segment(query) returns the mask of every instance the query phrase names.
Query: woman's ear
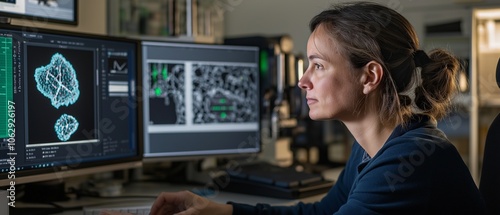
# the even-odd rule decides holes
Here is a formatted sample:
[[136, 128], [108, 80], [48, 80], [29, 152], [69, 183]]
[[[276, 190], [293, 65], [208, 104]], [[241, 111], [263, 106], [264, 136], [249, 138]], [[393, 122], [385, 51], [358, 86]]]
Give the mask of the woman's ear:
[[382, 67], [379, 63], [374, 61], [369, 61], [363, 68], [363, 73], [361, 77], [361, 82], [363, 85], [363, 92], [364, 94], [368, 94], [373, 91], [378, 87], [381, 82], [382, 78], [384, 74], [384, 71]]

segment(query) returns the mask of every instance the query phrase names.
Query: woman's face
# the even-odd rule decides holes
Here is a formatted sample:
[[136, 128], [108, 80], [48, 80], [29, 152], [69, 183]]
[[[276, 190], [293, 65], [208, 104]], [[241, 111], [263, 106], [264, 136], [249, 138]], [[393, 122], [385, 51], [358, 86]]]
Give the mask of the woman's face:
[[333, 39], [329, 35], [321, 24], [309, 37], [307, 45], [307, 53], [309, 64], [307, 69], [303, 76], [299, 81], [298, 86], [306, 91], [307, 103], [310, 109], [309, 114], [310, 118], [314, 120], [318, 120], [337, 119], [342, 121], [347, 120], [352, 120], [360, 103], [363, 98], [361, 82], [350, 65], [349, 60], [339, 53], [338, 43]]

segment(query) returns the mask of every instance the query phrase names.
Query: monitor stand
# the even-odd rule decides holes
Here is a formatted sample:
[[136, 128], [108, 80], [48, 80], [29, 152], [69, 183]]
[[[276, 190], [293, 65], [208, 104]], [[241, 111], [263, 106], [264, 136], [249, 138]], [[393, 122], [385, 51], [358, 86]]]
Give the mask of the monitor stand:
[[147, 162], [142, 168], [142, 169], [133, 174], [134, 180], [136, 181], [165, 182], [173, 184], [186, 184], [199, 186], [200, 185], [207, 185], [213, 182], [213, 179], [221, 170], [219, 165], [221, 161], [214, 158], [210, 158], [173, 161]]
[[60, 213], [69, 209], [73, 209], [96, 204], [100, 204], [107, 201], [113, 201], [114, 198], [93, 200], [96, 198], [84, 199], [80, 197], [115, 197], [121, 195], [122, 185], [128, 182], [128, 170], [117, 170], [119, 171], [92, 174], [87, 177], [78, 176], [73, 178], [65, 178], [65, 180], [52, 180], [40, 182], [27, 183], [22, 185], [21, 193], [24, 193], [19, 198], [19, 205], [14, 208], [9, 208], [10, 213], [13, 215], [21, 214], [40, 215]]
[[[49, 181], [24, 184], [23, 195], [20, 199], [20, 202], [40, 204], [45, 205], [43, 204], [51, 205], [55, 202], [68, 201], [70, 198], [66, 195], [65, 188], [65, 183], [61, 181], [57, 180]], [[30, 214], [34, 215], [51, 214], [63, 212], [65, 210], [61, 207], [48, 207], [43, 206], [39, 207], [9, 207], [9, 214], [13, 215], [22, 214]]]
[[85, 179], [82, 177], [68, 178], [65, 180], [52, 180], [40, 182], [28, 183], [24, 185], [24, 194], [20, 200], [29, 203], [42, 203], [64, 202], [70, 200], [74, 197], [78, 198], [82, 196], [112, 197], [121, 195], [121, 191], [124, 183], [126, 183], [125, 177], [129, 176], [125, 174], [119, 175], [120, 171], [114, 172], [98, 173], [91, 175]]
[[49, 202], [66, 201], [70, 199], [66, 194], [65, 189], [65, 183], [58, 180], [52, 180], [54, 181], [39, 182], [33, 183], [29, 183], [24, 186], [24, 194], [21, 200], [25, 202], [37, 203]]
[[206, 158], [202, 160], [192, 161], [188, 161], [186, 168], [186, 178], [188, 182], [196, 183], [201, 184], [205, 184], [205, 185], [210, 183], [214, 180], [213, 179], [217, 177], [219, 172], [216, 159], [214, 158]]

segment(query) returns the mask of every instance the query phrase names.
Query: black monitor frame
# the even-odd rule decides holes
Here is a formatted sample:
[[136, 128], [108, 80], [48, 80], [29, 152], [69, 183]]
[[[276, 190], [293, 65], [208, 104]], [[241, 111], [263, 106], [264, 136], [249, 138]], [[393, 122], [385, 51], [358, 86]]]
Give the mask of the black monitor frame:
[[[143, 100], [144, 109], [143, 113], [144, 129], [144, 157], [143, 161], [147, 163], [167, 161], [192, 161], [201, 160], [207, 158], [233, 158], [253, 156], [259, 155], [262, 150], [260, 105], [262, 101], [260, 94], [260, 67], [259, 48], [251, 46], [244, 46], [213, 44], [203, 44], [187, 42], [164, 41], [158, 40], [142, 40], [143, 54]], [[189, 145], [193, 143], [193, 138], [199, 139], [200, 144], [213, 144], [213, 139], [210, 133], [218, 133], [218, 139], [224, 139], [225, 132], [214, 132], [208, 131], [206, 136], [203, 132], [188, 130], [191, 129], [199, 129], [195, 123], [190, 127], [174, 126], [173, 130], [179, 130], [167, 138], [175, 138], [182, 141], [176, 141], [172, 144], [181, 144], [184, 151], [173, 149], [173, 151], [152, 151], [151, 146], [151, 142], [152, 134], [158, 134], [163, 135], [161, 131], [157, 131], [158, 127], [151, 134], [150, 119], [150, 103], [148, 93], [150, 88], [149, 80], [147, 80], [149, 63], [152, 62], [162, 64], [182, 64], [186, 63], [192, 66], [199, 63], [208, 65], [215, 63], [233, 65], [241, 65], [243, 61], [237, 62], [238, 54], [231, 56], [225, 55], [227, 59], [223, 60], [221, 56], [223, 51], [247, 51], [248, 55], [255, 58], [253, 62], [246, 64], [254, 64], [256, 71], [255, 77], [256, 85], [256, 100], [254, 105], [254, 109], [256, 116], [255, 120], [256, 132], [249, 132], [246, 134], [240, 134], [246, 136], [237, 141], [243, 147], [238, 150], [235, 146], [231, 146], [230, 150], [209, 148], [202, 150], [199, 148], [191, 150]], [[197, 52], [204, 49], [208, 51], [202, 51], [210, 56], [203, 57], [206, 59], [198, 59]], [[151, 52], [146, 50], [151, 48], [155, 49], [155, 56], [151, 56]], [[190, 117], [184, 116], [188, 122]], [[158, 141], [158, 136], [154, 138]]]
[[[49, 15], [45, 16], [34, 14], [27, 14], [17, 13], [10, 11], [4, 10], [0, 10], [0, 17], [11, 18], [16, 18], [20, 19], [31, 20], [41, 22], [45, 22], [61, 24], [77, 26], [78, 24], [78, 18], [79, 12], [78, 1], [80, 0], [70, 0], [73, 1], [73, 6], [72, 10], [73, 14], [72, 20], [66, 20], [58, 18], [55, 18]], [[1, 1], [0, 2], [1, 3], [7, 1], [5, 0]]]
[[[98, 40], [124, 42], [136, 47], [133, 52], [136, 56], [134, 56], [136, 64], [133, 69], [135, 72], [135, 81], [132, 91], [135, 95], [135, 101], [130, 101], [132, 104], [127, 103], [127, 105], [134, 105], [128, 111], [134, 111], [136, 124], [135, 131], [135, 145], [137, 148], [133, 156], [121, 157], [105, 160], [82, 162], [75, 164], [65, 164], [58, 166], [50, 166], [39, 168], [21, 169], [23, 170], [15, 169], [15, 178], [10, 178], [13, 176], [7, 172], [0, 172], [0, 187], [13, 185], [11, 183], [20, 184], [53, 180], [57, 180], [62, 181], [66, 178], [83, 175], [92, 174], [109, 171], [137, 168], [142, 166], [143, 151], [142, 112], [142, 105], [140, 105], [142, 98], [140, 88], [142, 81], [141, 71], [142, 67], [141, 58], [141, 50], [140, 41], [135, 39], [117, 37], [73, 32], [69, 32], [45, 29], [39, 29], [27, 28], [20, 26], [16, 26], [5, 24], [0, 24], [0, 29], [4, 30], [21, 32], [28, 35], [34, 36], [46, 34], [68, 37], [75, 37], [82, 38], [86, 40]], [[67, 159], [78, 159], [78, 152], [72, 154], [68, 153]], [[124, 111], [123, 107], [117, 106], [117, 111]], [[0, 158], [8, 158], [6, 154], [2, 154]], [[26, 74], [26, 67], [22, 72]], [[17, 144], [27, 144], [25, 143], [15, 142]], [[94, 131], [97, 132], [107, 132], [105, 131]], [[130, 117], [129, 113], [126, 118]], [[99, 119], [100, 123], [104, 123]]]

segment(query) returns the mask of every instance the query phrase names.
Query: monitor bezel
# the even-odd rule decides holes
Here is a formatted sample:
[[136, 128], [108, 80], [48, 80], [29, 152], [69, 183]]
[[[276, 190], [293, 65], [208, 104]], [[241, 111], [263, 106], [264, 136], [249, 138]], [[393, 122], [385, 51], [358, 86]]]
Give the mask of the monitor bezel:
[[72, 21], [47, 17], [40, 16], [27, 14], [13, 13], [15, 12], [0, 11], [0, 17], [12, 18], [19, 19], [25, 19], [25, 20], [29, 19], [35, 21], [41, 22], [42, 21], [46, 21], [50, 23], [62, 24], [76, 26], [78, 25], [79, 8], [78, 5], [79, 0], [72, 0], [74, 1], [73, 12], [73, 19]]
[[[233, 153], [235, 152], [222, 153], [191, 154], [187, 155], [163, 155], [159, 153], [154, 154], [143, 155], [143, 162], [144, 164], [160, 162], [183, 161], [188, 161], [201, 160], [209, 158], [221, 158], [225, 159], [250, 157], [254, 156], [258, 156], [263, 152], [262, 131], [262, 114], [260, 105], [258, 105], [257, 111], [259, 111], [258, 132], [259, 133], [258, 140], [258, 151], [250, 152]], [[226, 47], [235, 49], [250, 50], [256, 51], [257, 55], [258, 80], [260, 85], [261, 78], [260, 66], [261, 60], [259, 56], [261, 49], [257, 46], [230, 45], [222, 44], [214, 44], [198, 43], [187, 41], [175, 41], [167, 39], [161, 40], [163, 39], [139, 38], [141, 45], [141, 52], [144, 52], [143, 46], [146, 44], [159, 43], [168, 46], [173, 46], [177, 47], [182, 46], [186, 46], [190, 48], [197, 47], [220, 48], [224, 48]], [[263, 99], [261, 96], [261, 88], [259, 85], [258, 91], [259, 99], [258, 104], [262, 104]], [[147, 129], [143, 127], [143, 138], [150, 134], [148, 132], [146, 135]], [[146, 111], [143, 111], [142, 122], [144, 122]], [[144, 54], [141, 58], [141, 63], [144, 64]], [[142, 65], [143, 72], [147, 65]], [[147, 147], [145, 143], [143, 143], [143, 147]], [[144, 126], [148, 126], [145, 123]], [[143, 104], [142, 108], [144, 108]]]
[[102, 172], [129, 169], [141, 167], [144, 153], [143, 138], [143, 118], [142, 95], [141, 87], [142, 85], [142, 51], [141, 42], [136, 39], [120, 37], [114, 36], [75, 32], [48, 29], [30, 28], [0, 23], [0, 29], [5, 30], [11, 30], [23, 32], [61, 35], [59, 36], [80, 37], [87, 39], [104, 40], [126, 42], [131, 44], [135, 44], [136, 62], [135, 68], [136, 74], [135, 92], [136, 100], [134, 103], [136, 106], [136, 120], [137, 126], [136, 131], [137, 151], [134, 156], [115, 158], [111, 160], [88, 161], [77, 165], [71, 164], [54, 167], [20, 170], [16, 170], [15, 179], [8, 179], [8, 172], [0, 173], [0, 187], [9, 186], [14, 181], [15, 185], [34, 182], [40, 182], [50, 180], [57, 180], [61, 181], [65, 178]]

